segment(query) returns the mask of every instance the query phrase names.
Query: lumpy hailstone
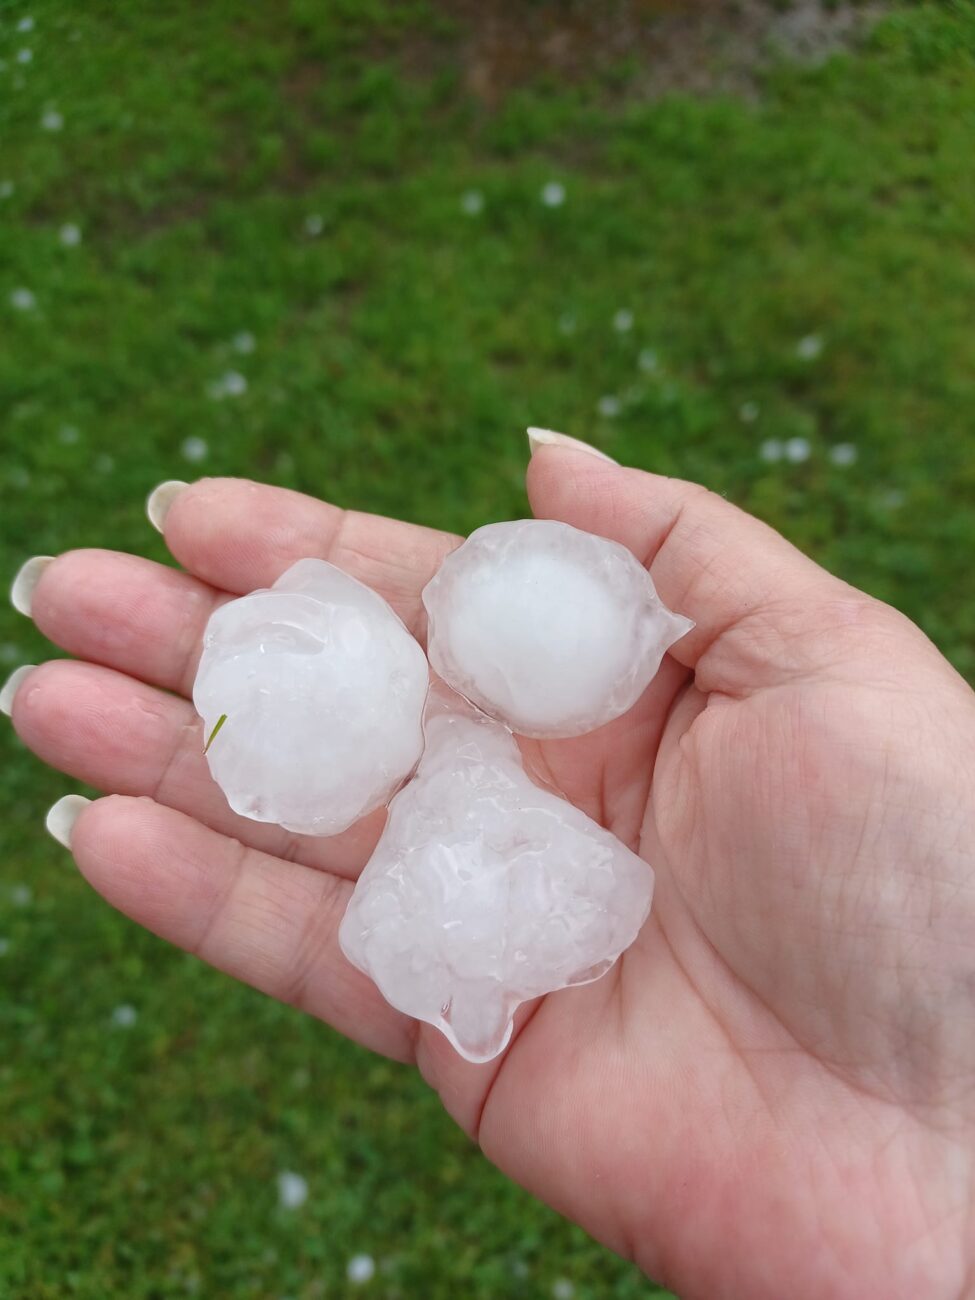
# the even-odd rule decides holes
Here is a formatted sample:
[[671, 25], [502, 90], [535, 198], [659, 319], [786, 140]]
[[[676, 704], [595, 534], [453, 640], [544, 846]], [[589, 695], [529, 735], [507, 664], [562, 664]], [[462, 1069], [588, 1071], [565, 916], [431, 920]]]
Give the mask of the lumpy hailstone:
[[353, 893], [339, 932], [341, 947], [351, 962], [370, 976], [393, 1007], [439, 1028], [464, 1058], [479, 1063], [495, 1057], [510, 1041], [513, 1014], [520, 1003], [545, 993], [600, 978], [635, 938], [650, 909], [653, 871], [617, 839], [563, 799], [535, 785], [524, 772], [517, 744], [507, 729], [456, 701], [465, 714], [432, 709], [427, 722], [425, 751], [415, 778], [392, 800], [386, 828]]
[[192, 697], [209, 735], [223, 714], [227, 718], [206, 753], [211, 773], [235, 811], [254, 820], [278, 823], [290, 831], [318, 835], [334, 835], [385, 802], [414, 768], [422, 749], [422, 712], [430, 678], [424, 653], [390, 607], [374, 592], [326, 561], [305, 558], [289, 569], [270, 587], [221, 606], [209, 620]]
[[556, 521], [522, 520], [483, 526], [447, 557], [422, 594], [430, 622], [428, 653], [434, 669], [459, 693], [524, 736], [547, 738], [582, 735], [622, 714], [634, 704], [659, 668], [664, 652], [693, 626], [692, 621], [665, 608], [648, 573], [626, 547]]

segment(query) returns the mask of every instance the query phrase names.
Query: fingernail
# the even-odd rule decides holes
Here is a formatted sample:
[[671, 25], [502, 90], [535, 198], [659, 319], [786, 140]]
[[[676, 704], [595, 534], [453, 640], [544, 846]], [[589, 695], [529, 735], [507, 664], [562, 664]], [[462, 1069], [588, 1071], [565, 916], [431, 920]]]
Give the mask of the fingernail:
[[78, 816], [93, 801], [77, 794], [65, 795], [50, 807], [45, 820], [46, 829], [64, 847], [70, 849], [72, 831]]
[[146, 510], [150, 523], [162, 534], [166, 517], [176, 497], [189, 485], [185, 482], [178, 480], [168, 480], [157, 485], [148, 496], [146, 504]]
[[10, 599], [14, 609], [30, 618], [33, 593], [42, 574], [55, 557], [49, 556], [35, 556], [25, 562], [14, 578], [10, 591]]
[[25, 678], [37, 665], [27, 664], [15, 669], [7, 679], [0, 690], [0, 711], [7, 716], [12, 716], [12, 709], [15, 696], [21, 684]]
[[571, 436], [549, 430], [531, 427], [526, 431], [532, 456], [539, 447], [551, 445], [565, 447], [588, 453], [595, 457], [613, 464], [619, 464], [614, 459], [599, 449]]

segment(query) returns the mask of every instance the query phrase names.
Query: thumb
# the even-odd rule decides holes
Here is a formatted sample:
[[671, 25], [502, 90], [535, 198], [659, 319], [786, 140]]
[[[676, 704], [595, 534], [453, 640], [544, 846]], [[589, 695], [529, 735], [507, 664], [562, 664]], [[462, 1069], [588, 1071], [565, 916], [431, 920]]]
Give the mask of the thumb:
[[586, 445], [560, 441], [532, 442], [533, 453], [527, 474], [527, 490], [535, 517], [559, 520], [626, 545], [648, 569], [662, 599], [672, 609], [693, 619], [697, 626], [671, 649], [671, 656], [696, 672], [700, 688], [740, 695], [807, 674], [836, 661], [839, 640], [852, 644], [850, 634], [875, 620], [881, 605], [829, 574], [770, 527], [697, 484], [619, 466]]

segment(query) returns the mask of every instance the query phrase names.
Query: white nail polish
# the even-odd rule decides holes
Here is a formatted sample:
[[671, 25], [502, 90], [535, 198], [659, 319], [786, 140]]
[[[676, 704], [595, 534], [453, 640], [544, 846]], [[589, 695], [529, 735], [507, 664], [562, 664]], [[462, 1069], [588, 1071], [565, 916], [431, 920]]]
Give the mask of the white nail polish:
[[150, 522], [161, 534], [164, 530], [165, 519], [176, 497], [189, 485], [185, 482], [178, 480], [168, 480], [157, 485], [148, 496], [146, 504], [146, 512]]
[[53, 560], [53, 556], [35, 556], [25, 562], [14, 578], [10, 591], [10, 599], [13, 606], [18, 612], [28, 617], [31, 617], [31, 607], [33, 594], [39, 580], [44, 571]]
[[588, 453], [597, 458], [613, 464], [618, 464], [615, 460], [604, 452], [597, 448], [576, 438], [558, 432], [532, 427], [527, 430], [530, 451], [532, 455], [540, 446], [560, 446]]
[[15, 696], [22, 682], [37, 665], [27, 664], [15, 669], [7, 679], [0, 690], [0, 711], [7, 716], [12, 716], [12, 709]]
[[72, 830], [79, 815], [93, 801], [80, 795], [71, 794], [64, 796], [51, 806], [45, 818], [46, 829], [64, 847], [70, 849]]

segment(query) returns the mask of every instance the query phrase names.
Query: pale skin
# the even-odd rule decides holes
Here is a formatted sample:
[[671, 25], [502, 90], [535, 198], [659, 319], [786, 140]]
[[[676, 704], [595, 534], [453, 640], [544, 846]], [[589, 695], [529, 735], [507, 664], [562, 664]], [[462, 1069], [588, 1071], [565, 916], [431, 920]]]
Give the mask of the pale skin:
[[354, 881], [381, 826], [381, 814], [333, 841], [304, 838], [234, 816], [207, 775], [200, 722], [188, 700], [206, 619], [216, 603], [271, 582], [296, 558], [327, 557], [383, 594], [422, 641], [420, 591], [457, 538], [239, 480], [206, 480], [182, 490], [165, 516], [165, 541], [185, 572], [108, 551], [70, 551], [49, 564], [33, 593], [32, 616], [47, 637], [77, 658], [42, 664], [22, 680], [12, 705], [15, 730], [41, 759], [107, 792], [75, 820], [70, 848], [93, 888], [134, 920], [269, 995], [291, 1002], [372, 1049], [416, 1066], [452, 1115], [502, 1170], [688, 1300], [937, 1300], [975, 1295], [975, 694], [908, 619], [826, 573], [772, 530], [697, 486], [615, 466], [578, 448], [541, 446], [528, 469], [532, 510], [623, 542], [648, 566], [663, 600], [698, 624], [672, 651], [640, 703], [621, 720], [578, 740], [525, 743], [526, 757], [573, 801], [652, 862], [658, 877], [653, 913], [637, 941], [604, 979], [523, 1007], [510, 1048], [488, 1066], [464, 1063], [437, 1032], [392, 1010], [340, 953], [335, 933]]

